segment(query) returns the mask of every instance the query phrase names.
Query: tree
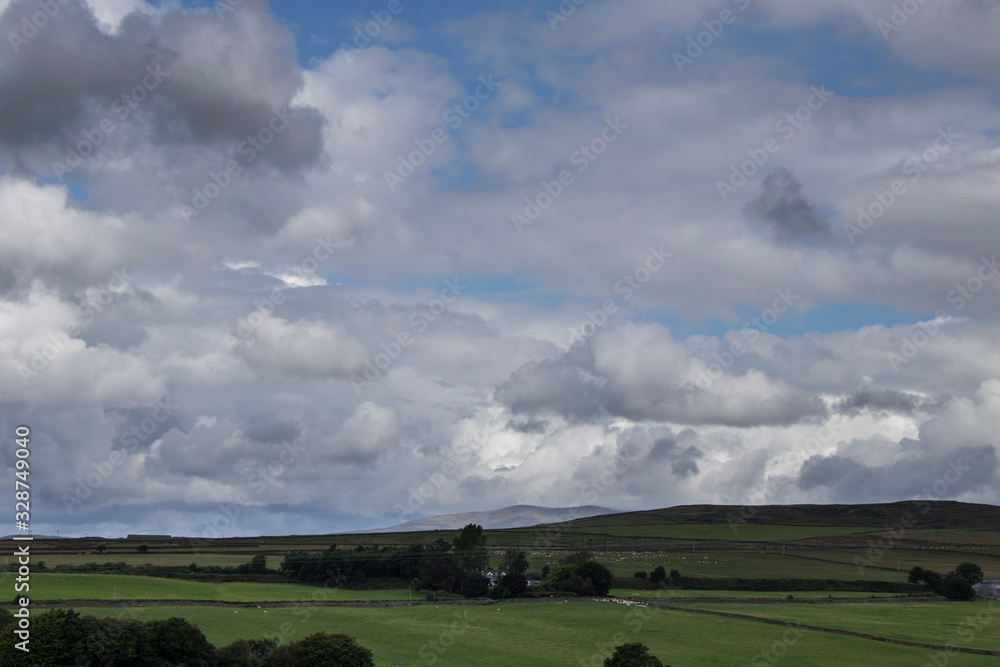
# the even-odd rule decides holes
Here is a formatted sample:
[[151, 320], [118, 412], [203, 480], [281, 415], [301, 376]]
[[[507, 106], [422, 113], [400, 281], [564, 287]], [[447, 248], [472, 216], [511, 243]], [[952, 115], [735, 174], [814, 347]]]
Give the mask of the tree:
[[303, 639], [278, 648], [274, 658], [274, 663], [294, 667], [312, 667], [320, 665], [334, 667], [375, 667], [372, 651], [356, 643], [355, 638], [345, 634], [333, 634], [321, 632], [307, 636]]
[[249, 574], [263, 574], [267, 572], [267, 568], [266, 565], [267, 559], [265, 555], [254, 555], [249, 564]]
[[147, 544], [142, 544], [136, 547], [136, 549], [137, 553], [144, 554], [148, 553], [149, 548]]
[[956, 567], [954, 572], [968, 581], [971, 586], [978, 583], [984, 579], [984, 574], [981, 567], [971, 562], [963, 562]]
[[663, 582], [666, 579], [667, 575], [666, 571], [662, 565], [656, 567], [650, 574], [650, 580], [655, 583]]
[[908, 572], [908, 582], [912, 584], [918, 584], [923, 578], [924, 573], [924, 569], [919, 566], [915, 566]]
[[581, 595], [606, 595], [610, 589], [613, 577], [611, 572], [605, 566], [590, 558], [590, 554], [585, 554], [588, 560], [581, 560], [579, 553], [565, 558], [555, 568], [551, 570], [546, 580], [547, 587], [553, 590], [572, 592]]
[[925, 569], [922, 573], [922, 579], [926, 586], [932, 591], [937, 594], [942, 594], [942, 589], [943, 579], [941, 574], [935, 571]]
[[487, 595], [489, 591], [489, 579], [481, 574], [475, 573], [473, 574], [463, 575], [459, 581], [457, 592], [466, 597], [478, 597]]
[[523, 575], [527, 570], [530, 565], [525, 552], [520, 550], [507, 550], [503, 555], [500, 562], [500, 569], [509, 573], [514, 573]]
[[[613, 575], [609, 569], [595, 560], [592, 560], [578, 567], [577, 574], [585, 581], [582, 594], [587, 595], [607, 595], [610, 590], [613, 579]], [[589, 580], [590, 583], [589, 590], [585, 582]]]
[[571, 581], [576, 574], [577, 565], [569, 563], [560, 563], [550, 570], [545, 579], [546, 587], [552, 590], [561, 591], [571, 590]]
[[581, 552], [577, 552], [564, 557], [559, 561], [562, 563], [569, 563], [579, 565], [594, 560], [593, 552], [583, 551]]
[[98, 544], [95, 548], [95, 553], [100, 554], [104, 553], [107, 549], [107, 545], [103, 543], [102, 544]]
[[604, 660], [603, 667], [664, 667], [662, 662], [655, 656], [649, 653], [649, 649], [645, 644], [638, 642], [632, 642], [619, 645], [614, 650], [613, 654]]
[[542, 578], [544, 579], [548, 577], [551, 570], [550, 566], [547, 563], [542, 569]]
[[669, 573], [669, 580], [670, 578], [673, 582], [674, 581], [678, 580], [681, 576], [679, 570], [675, 569], [671, 569]]
[[963, 576], [955, 572], [950, 572], [943, 577], [940, 593], [949, 599], [958, 600], [972, 600], [975, 596], [975, 592], [968, 580]]
[[494, 598], [504, 598], [517, 597], [523, 594], [528, 588], [527, 581], [524, 574], [516, 572], [508, 572], [503, 575], [498, 583], [490, 592], [490, 596]]
[[487, 594], [489, 588], [489, 581], [480, 573], [489, 566], [488, 552], [485, 548], [486, 540], [482, 526], [470, 523], [465, 526], [457, 537], [453, 541], [454, 552], [459, 575], [458, 592], [468, 597]]
[[486, 540], [482, 526], [470, 523], [465, 526], [457, 537], [453, 541], [453, 546], [458, 562], [458, 568], [464, 574], [471, 574], [480, 572], [488, 567], [488, 554], [485, 548]]
[[112, 667], [141, 667], [145, 665], [157, 664], [157, 657], [150, 644], [148, 628], [145, 623], [134, 619], [98, 618], [85, 615], [82, 619], [86, 633], [86, 644], [88, 663], [78, 660], [76, 664], [88, 664]]
[[182, 618], [173, 617], [168, 619], [151, 621], [146, 623], [149, 634], [149, 644], [158, 658], [165, 660], [169, 664], [183, 665], [187, 667], [209, 667], [214, 663], [215, 649], [207, 640], [204, 634], [198, 628]]
[[280, 664], [273, 658], [279, 645], [276, 639], [245, 639], [236, 641], [229, 645], [218, 650], [216, 654], [218, 667], [263, 667]]
[[633, 574], [635, 578], [647, 578], [647, 573], [644, 571], [637, 571]]
[[82, 655], [86, 656], [86, 631], [84, 623], [79, 614], [72, 610], [62, 609], [52, 609], [31, 617], [29, 654], [18, 649], [14, 646], [23, 640], [13, 633], [17, 628], [17, 623], [8, 623], [0, 632], [0, 665], [7, 667], [29, 667], [54, 665], [74, 665], [78, 656]]

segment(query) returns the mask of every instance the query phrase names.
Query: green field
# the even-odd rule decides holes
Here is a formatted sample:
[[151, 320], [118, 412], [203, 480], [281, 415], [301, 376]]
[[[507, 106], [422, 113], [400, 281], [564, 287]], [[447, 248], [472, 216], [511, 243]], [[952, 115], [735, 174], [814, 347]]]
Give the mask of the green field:
[[1000, 534], [988, 531], [954, 530], [912, 529], [905, 532], [902, 540], [909, 541], [954, 545], [960, 546], [964, 549], [983, 548], [991, 548], [996, 550], [1000, 544]]
[[791, 594], [796, 599], [856, 598], [883, 597], [901, 597], [891, 593], [858, 592], [832, 591], [797, 591], [793, 593], [777, 591], [714, 591], [692, 590], [653, 590], [611, 589], [608, 595], [624, 598], [659, 598], [663, 599], [676, 598], [765, 598], [782, 599], [786, 598]]
[[[464, 667], [479, 665], [542, 667], [599, 664], [612, 645], [625, 641], [642, 641], [667, 665], [690, 667], [748, 664], [771, 648], [782, 649], [782, 664], [804, 667], [855, 665], [876, 665], [888, 667], [923, 665], [930, 652], [863, 639], [806, 631], [797, 637], [784, 627], [747, 621], [596, 602], [568, 602], [564, 603], [527, 603], [461, 607], [444, 605], [371, 609], [319, 608], [305, 609], [241, 609], [154, 607], [127, 610], [141, 621], [182, 616], [201, 627], [211, 642], [220, 647], [239, 638], [277, 636], [288, 642], [318, 631], [349, 633], [372, 650], [378, 666], [401, 661], [411, 665], [435, 665]], [[983, 667], [996, 664], [996, 659], [984, 656], [950, 655], [949, 667]], [[79, 608], [80, 613], [117, 617], [124, 611], [110, 608]]]
[[[83, 565], [89, 563], [96, 563], [102, 565], [107, 562], [124, 562], [132, 566], [152, 565], [185, 566], [195, 563], [202, 567], [213, 566], [233, 566], [247, 563], [253, 555], [218, 553], [175, 553], [177, 552], [140, 554], [133, 551], [127, 552], [108, 552], [101, 554], [85, 553], [68, 554], [64, 553], [39, 555], [39, 559], [50, 569], [60, 564], [75, 565]], [[272, 557], [268, 560], [274, 568], [280, 561], [280, 557]]]
[[[617, 576], [632, 577], [636, 571], [650, 571], [661, 564], [666, 570], [677, 569], [682, 575], [703, 577], [786, 578], [837, 579], [854, 581], [864, 578], [851, 561], [828, 563], [780, 555], [780, 546], [777, 550], [759, 551], [704, 551], [667, 553], [643, 551], [595, 552], [595, 558], [605, 565]], [[539, 570], [546, 564], [552, 566], [565, 554], [558, 552], [537, 552], [528, 556], [532, 570]], [[907, 570], [900, 573], [879, 571], [871, 577], [887, 581], [906, 582]]]
[[606, 536], [610, 536], [612, 545], [614, 536], [677, 540], [716, 541], [750, 541], [775, 542], [801, 540], [816, 537], [849, 535], [857, 533], [873, 533], [873, 528], [845, 526], [780, 526], [751, 524], [731, 526], [727, 524], [652, 525], [639, 525], [611, 526], [598, 529], [567, 529], [566, 534], [589, 535], [595, 545], [605, 544]]
[[242, 602], [324, 600], [338, 601], [357, 600], [408, 600], [408, 590], [372, 590], [356, 591], [286, 583], [271, 584], [247, 582], [215, 583], [126, 575], [56, 574], [40, 573], [31, 575], [31, 598], [38, 601], [83, 599], [96, 600], [111, 600], [115, 597], [120, 600], [166, 599], [173, 600], [212, 600]]
[[[693, 576], [707, 576], [761, 578], [777, 578], [792, 577], [905, 581], [906, 573], [915, 565], [944, 572], [951, 570], [960, 562], [971, 560], [979, 564], [987, 577], [1000, 578], [1000, 559], [990, 554], [989, 549], [970, 547], [959, 553], [952, 549], [939, 548], [911, 549], [888, 549], [875, 566], [896, 569], [899, 565], [900, 573], [866, 569], [860, 573], [854, 562], [854, 557], [867, 558], [866, 549], [786, 549], [786, 556], [781, 556], [781, 544], [771, 544], [766, 551], [757, 548], [721, 549], [667, 552], [645, 549], [603, 551], [595, 548], [594, 555], [618, 576], [631, 576], [638, 570], [650, 571], [659, 565]], [[150, 565], [186, 566], [193, 562], [201, 566], [231, 566], [247, 563], [254, 552], [236, 553], [221, 553], [213, 551], [195, 553], [158, 552], [154, 550], [148, 554], [126, 553], [39, 554], [38, 558], [50, 569], [59, 564], [78, 565], [122, 561], [135, 566]], [[532, 571], [540, 571], [544, 565], [553, 565], [567, 552], [528, 550]], [[268, 554], [268, 567], [277, 568], [288, 548]], [[494, 549], [491, 553], [491, 566], [497, 566], [502, 552]], [[804, 556], [832, 561], [828, 563], [795, 557]]]
[[[972, 561], [981, 566], [986, 578], [1000, 578], [1000, 560], [983, 554], [960, 552], [950, 549], [890, 549], [884, 550], [881, 559], [870, 561], [877, 567], [897, 570], [905, 575], [914, 565], [944, 573], [951, 570], [961, 562]], [[895, 580], [892, 572], [863, 568], [865, 572], [858, 572], [854, 558], [861, 558], [863, 563], [868, 561], [868, 554], [863, 550], [830, 549], [821, 551], [815, 550], [788, 551], [789, 554], [821, 559], [850, 565], [856, 574], [855, 579]], [[824, 563], [814, 562], [817, 566], [822, 567]]]
[[685, 604], [682, 606], [745, 614], [792, 622], [847, 630], [912, 641], [1000, 651], [1000, 602], [924, 602], [902, 603], [811, 605], [735, 604]]

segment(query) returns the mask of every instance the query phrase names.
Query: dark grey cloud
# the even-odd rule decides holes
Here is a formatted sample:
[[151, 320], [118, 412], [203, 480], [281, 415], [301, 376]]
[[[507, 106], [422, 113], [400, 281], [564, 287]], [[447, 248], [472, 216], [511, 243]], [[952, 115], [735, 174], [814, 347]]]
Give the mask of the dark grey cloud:
[[260, 417], [249, 420], [242, 429], [244, 435], [251, 440], [266, 444], [274, 444], [293, 441], [300, 437], [302, 433], [301, 429], [294, 421], [276, 419], [272, 417]]
[[[212, 12], [172, 9], [155, 18], [138, 14], [128, 15], [114, 34], [102, 33], [89, 7], [80, 0], [69, 0], [54, 18], [16, 51], [10, 48], [0, 49], [0, 151], [5, 150], [9, 167], [53, 177], [52, 161], [66, 162], [67, 151], [90, 139], [97, 146], [93, 154], [108, 157], [134, 154], [138, 143], [172, 152], [147, 161], [161, 169], [163, 160], [192, 162], [191, 150], [216, 152], [219, 159], [233, 158], [240, 143], [268, 128], [277, 111], [283, 111], [302, 84], [291, 34], [268, 17], [266, 1], [248, 0], [224, 22]], [[316, 109], [298, 109], [293, 120], [247, 168], [257, 170], [263, 163], [287, 174], [316, 163], [321, 151], [322, 118]], [[0, 34], [20, 33], [22, 17], [39, 11], [36, 2], [16, 0], [0, 16]], [[75, 175], [87, 174], [98, 163], [80, 149], [84, 159]]]
[[834, 407], [835, 411], [841, 414], [854, 415], [866, 410], [879, 413], [893, 413], [911, 415], [917, 410], [929, 408], [939, 404], [927, 400], [918, 395], [885, 388], [868, 388], [856, 390], [839, 401]]
[[573, 352], [571, 357], [581, 360], [579, 364], [572, 363], [568, 358], [527, 363], [512, 373], [509, 379], [500, 385], [495, 392], [495, 399], [508, 406], [514, 414], [529, 415], [550, 411], [577, 422], [596, 420], [606, 414], [606, 395], [596, 378], [586, 375], [584, 368], [593, 362], [587, 351]]
[[919, 497], [941, 499], [954, 499], [962, 494], [985, 488], [994, 488], [997, 482], [998, 461], [995, 447], [989, 445], [957, 447], [943, 453], [933, 450], [924, 442], [920, 448], [909, 452], [906, 456], [886, 465], [874, 466], [863, 464], [851, 457], [842, 455], [814, 456], [805, 462], [799, 472], [797, 486], [804, 491], [814, 492], [822, 489], [828, 492], [830, 501], [855, 503]]
[[517, 419], [509, 421], [506, 427], [519, 433], [543, 433], [548, 429], [549, 421], [536, 418], [527, 418], [525, 419]]
[[656, 441], [649, 454], [648, 458], [653, 462], [666, 461], [670, 463], [673, 474], [678, 477], [684, 478], [700, 473], [697, 461], [705, 456], [695, 445], [685, 444], [692, 441], [697, 441], [697, 435], [690, 429], [686, 429], [675, 438], [662, 438]]
[[193, 421], [186, 411], [175, 403], [173, 397], [167, 396], [154, 405], [140, 408], [121, 408], [108, 412], [109, 416], [117, 423], [117, 433], [113, 449], [123, 449], [129, 451], [142, 451], [167, 433], [175, 429], [185, 432], [189, 432], [193, 425]]
[[[610, 417], [622, 417], [641, 422], [671, 422], [749, 427], [767, 424], [791, 424], [824, 416], [827, 409], [816, 396], [776, 384], [771, 384], [759, 374], [755, 377], [737, 376], [723, 378], [711, 384], [707, 391], [698, 389], [682, 374], [693, 361], [681, 348], [665, 349], [674, 342], [666, 334], [661, 346], [646, 344], [644, 361], [636, 365], [616, 366], [604, 358], [619, 346], [627, 347], [633, 344], [629, 337], [636, 332], [628, 327], [600, 333], [581, 347], [557, 359], [525, 363], [496, 388], [495, 399], [520, 416], [536, 416], [555, 413], [574, 423], [595, 423]], [[602, 360], [594, 360], [599, 348]]]
[[794, 243], [802, 241], [811, 236], [825, 237], [829, 236], [829, 226], [824, 216], [802, 193], [802, 185], [791, 171], [778, 167], [765, 178], [759, 194], [744, 205], [743, 212], [745, 216], [768, 231], [780, 243]]

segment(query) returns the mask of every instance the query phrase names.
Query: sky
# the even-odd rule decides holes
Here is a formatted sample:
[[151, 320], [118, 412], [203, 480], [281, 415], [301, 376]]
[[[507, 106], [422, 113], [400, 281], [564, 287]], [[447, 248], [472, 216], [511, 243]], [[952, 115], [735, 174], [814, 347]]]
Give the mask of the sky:
[[0, 0], [0, 420], [8, 443], [0, 451], [4, 483], [15, 484], [15, 429], [30, 427], [32, 530], [37, 534], [118, 536], [133, 532], [197, 536], [328, 533], [377, 528], [424, 516], [525, 504], [559, 507], [597, 505], [622, 511], [690, 504], [863, 503], [925, 498], [997, 504], [1000, 415], [1000, 232], [1000, 41], [1000, 6], [979, 0], [799, 0], [416, 2], [412, 0], [185, 3], [132, 0]]

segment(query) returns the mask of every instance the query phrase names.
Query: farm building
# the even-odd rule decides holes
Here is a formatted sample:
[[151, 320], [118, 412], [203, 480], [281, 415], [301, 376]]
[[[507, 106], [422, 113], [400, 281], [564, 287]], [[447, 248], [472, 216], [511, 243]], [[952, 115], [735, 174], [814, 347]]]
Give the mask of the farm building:
[[973, 588], [978, 596], [990, 598], [1000, 598], [1000, 580], [983, 580], [973, 586]]

